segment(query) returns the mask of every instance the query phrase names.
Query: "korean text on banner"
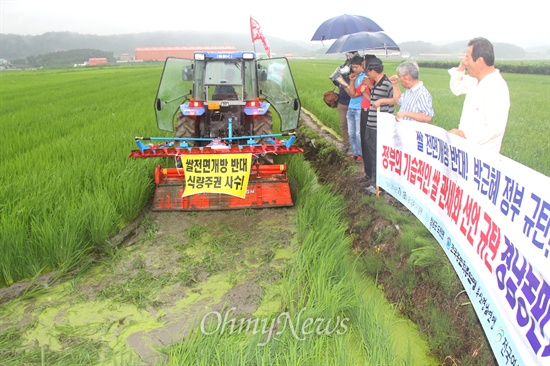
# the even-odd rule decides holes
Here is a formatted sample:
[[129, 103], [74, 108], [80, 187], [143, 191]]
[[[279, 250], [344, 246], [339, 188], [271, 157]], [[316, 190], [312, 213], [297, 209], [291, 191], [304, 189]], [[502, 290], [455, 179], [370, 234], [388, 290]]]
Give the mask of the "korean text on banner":
[[393, 114], [379, 113], [377, 129], [377, 183], [406, 206], [419, 218], [441, 245], [466, 289], [499, 365], [550, 365], [550, 189], [550, 178], [512, 160], [481, 147], [435, 126], [416, 122], [396, 122]]
[[251, 168], [252, 154], [202, 154], [200, 155], [182, 155], [181, 158], [185, 176], [185, 186], [183, 197], [201, 193], [220, 193], [245, 198]]

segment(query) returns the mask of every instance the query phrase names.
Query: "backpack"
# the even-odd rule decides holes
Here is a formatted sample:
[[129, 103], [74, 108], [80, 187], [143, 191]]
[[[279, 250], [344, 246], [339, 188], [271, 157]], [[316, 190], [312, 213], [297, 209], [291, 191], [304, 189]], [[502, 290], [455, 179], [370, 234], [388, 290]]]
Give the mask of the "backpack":
[[338, 104], [339, 94], [334, 91], [335, 90], [332, 90], [325, 92], [323, 98], [324, 102], [331, 108], [336, 108]]

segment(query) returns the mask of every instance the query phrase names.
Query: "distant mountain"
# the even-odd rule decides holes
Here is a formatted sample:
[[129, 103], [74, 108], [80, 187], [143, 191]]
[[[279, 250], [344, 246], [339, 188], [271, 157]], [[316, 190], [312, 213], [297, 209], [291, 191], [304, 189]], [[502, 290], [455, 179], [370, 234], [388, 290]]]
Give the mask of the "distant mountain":
[[[25, 59], [51, 53], [67, 51], [78, 49], [94, 49], [112, 53], [116, 59], [123, 53], [134, 54], [135, 48], [144, 47], [226, 46], [233, 46], [240, 50], [255, 50], [248, 34], [189, 32], [156, 32], [102, 36], [69, 32], [49, 32], [41, 35], [34, 36], [10, 34], [0, 34], [0, 58], [12, 61]], [[269, 40], [272, 53], [280, 56], [285, 55], [304, 56], [308, 57], [325, 55], [328, 45], [320, 42], [309, 42], [289, 41], [271, 36]], [[467, 40], [441, 45], [435, 45], [424, 41], [404, 42], [399, 45], [403, 53], [415, 57], [421, 54], [450, 54], [456, 56], [465, 51]], [[521, 59], [528, 58], [547, 59], [550, 52], [547, 46], [527, 51], [517, 46], [504, 43], [495, 43], [495, 51], [497, 59]], [[256, 52], [264, 52], [263, 48], [260, 42], [256, 42]]]
[[[410, 42], [404, 42], [399, 45], [402, 53], [406, 52], [415, 57], [425, 55], [451, 55], [451, 57], [459, 57], [459, 55], [465, 53], [467, 49], [468, 40], [452, 42], [444, 45], [433, 45], [435, 44], [420, 41]], [[527, 50], [512, 44], [495, 42], [493, 44], [495, 52], [495, 56], [497, 60], [516, 59], [548, 59], [550, 54], [550, 49], [547, 47], [540, 47]]]
[[[175, 47], [198, 46], [233, 46], [240, 50], [255, 50], [249, 35], [244, 34], [188, 32], [157, 32], [133, 34], [103, 36], [65, 32], [51, 32], [36, 36], [8, 34], [0, 34], [0, 57], [11, 61], [44, 54], [75, 49], [96, 49], [113, 53], [116, 58], [124, 53], [134, 54], [135, 48], [144, 47]], [[278, 38], [269, 38], [271, 52], [279, 55], [288, 54], [296, 54], [308, 56], [318, 53], [324, 53], [322, 45], [318, 43], [296, 42], [291, 42]], [[257, 52], [263, 52], [262, 44], [257, 41]]]

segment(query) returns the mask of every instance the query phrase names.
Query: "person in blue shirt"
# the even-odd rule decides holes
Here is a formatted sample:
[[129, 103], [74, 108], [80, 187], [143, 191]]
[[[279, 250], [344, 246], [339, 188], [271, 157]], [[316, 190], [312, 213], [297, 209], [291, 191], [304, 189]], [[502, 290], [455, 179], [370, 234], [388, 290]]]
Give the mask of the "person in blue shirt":
[[[361, 137], [361, 131], [360, 127], [361, 119], [361, 105], [363, 97], [362, 95], [358, 95], [350, 98], [347, 114], [348, 132], [352, 157], [356, 160], [362, 160]], [[349, 76], [350, 82], [347, 89], [349, 95], [355, 95], [356, 88], [360, 87], [365, 76], [364, 69], [364, 58], [359, 55], [355, 55], [351, 60], [350, 64], [352, 71]]]

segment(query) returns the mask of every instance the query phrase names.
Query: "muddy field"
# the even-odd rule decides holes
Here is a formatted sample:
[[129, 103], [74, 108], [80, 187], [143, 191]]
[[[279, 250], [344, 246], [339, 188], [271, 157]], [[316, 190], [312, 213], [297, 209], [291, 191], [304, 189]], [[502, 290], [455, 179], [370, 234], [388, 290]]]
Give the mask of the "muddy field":
[[42, 345], [52, 358], [54, 353], [75, 346], [89, 346], [93, 351], [92, 358], [97, 361], [118, 353], [127, 353], [126, 343], [145, 363], [154, 363], [160, 356], [153, 348], [179, 342], [191, 327], [198, 325], [207, 314], [231, 309], [234, 316], [273, 311], [279, 306], [277, 284], [291, 254], [295, 215], [295, 208], [214, 212], [203, 212], [195, 214], [176, 212], [147, 212], [127, 230], [119, 251], [114, 257], [67, 281], [54, 284], [48, 283], [49, 277], [41, 278], [42, 285], [49, 288], [34, 295], [23, 290], [24, 284], [0, 291], [1, 301], [20, 296], [0, 307], [0, 331], [13, 327], [27, 330], [21, 345], [32, 353], [33, 345], [39, 354]]
[[292, 253], [296, 208], [288, 208], [195, 212], [153, 212], [149, 207], [131, 224], [111, 240], [113, 248], [112, 255], [105, 258], [96, 258], [88, 265], [60, 278], [53, 272], [30, 281], [22, 282], [0, 290], [0, 332], [15, 334], [22, 330], [18, 349], [11, 350], [10, 355], [15, 357], [25, 350], [28, 363], [38, 362], [44, 351], [47, 359], [58, 359], [57, 353], [72, 348], [89, 348], [94, 362], [109, 358], [117, 354], [128, 354], [129, 348], [145, 363], [155, 363], [161, 355], [153, 348], [178, 342], [209, 313], [231, 310], [234, 316], [275, 312], [280, 304], [278, 283]]

